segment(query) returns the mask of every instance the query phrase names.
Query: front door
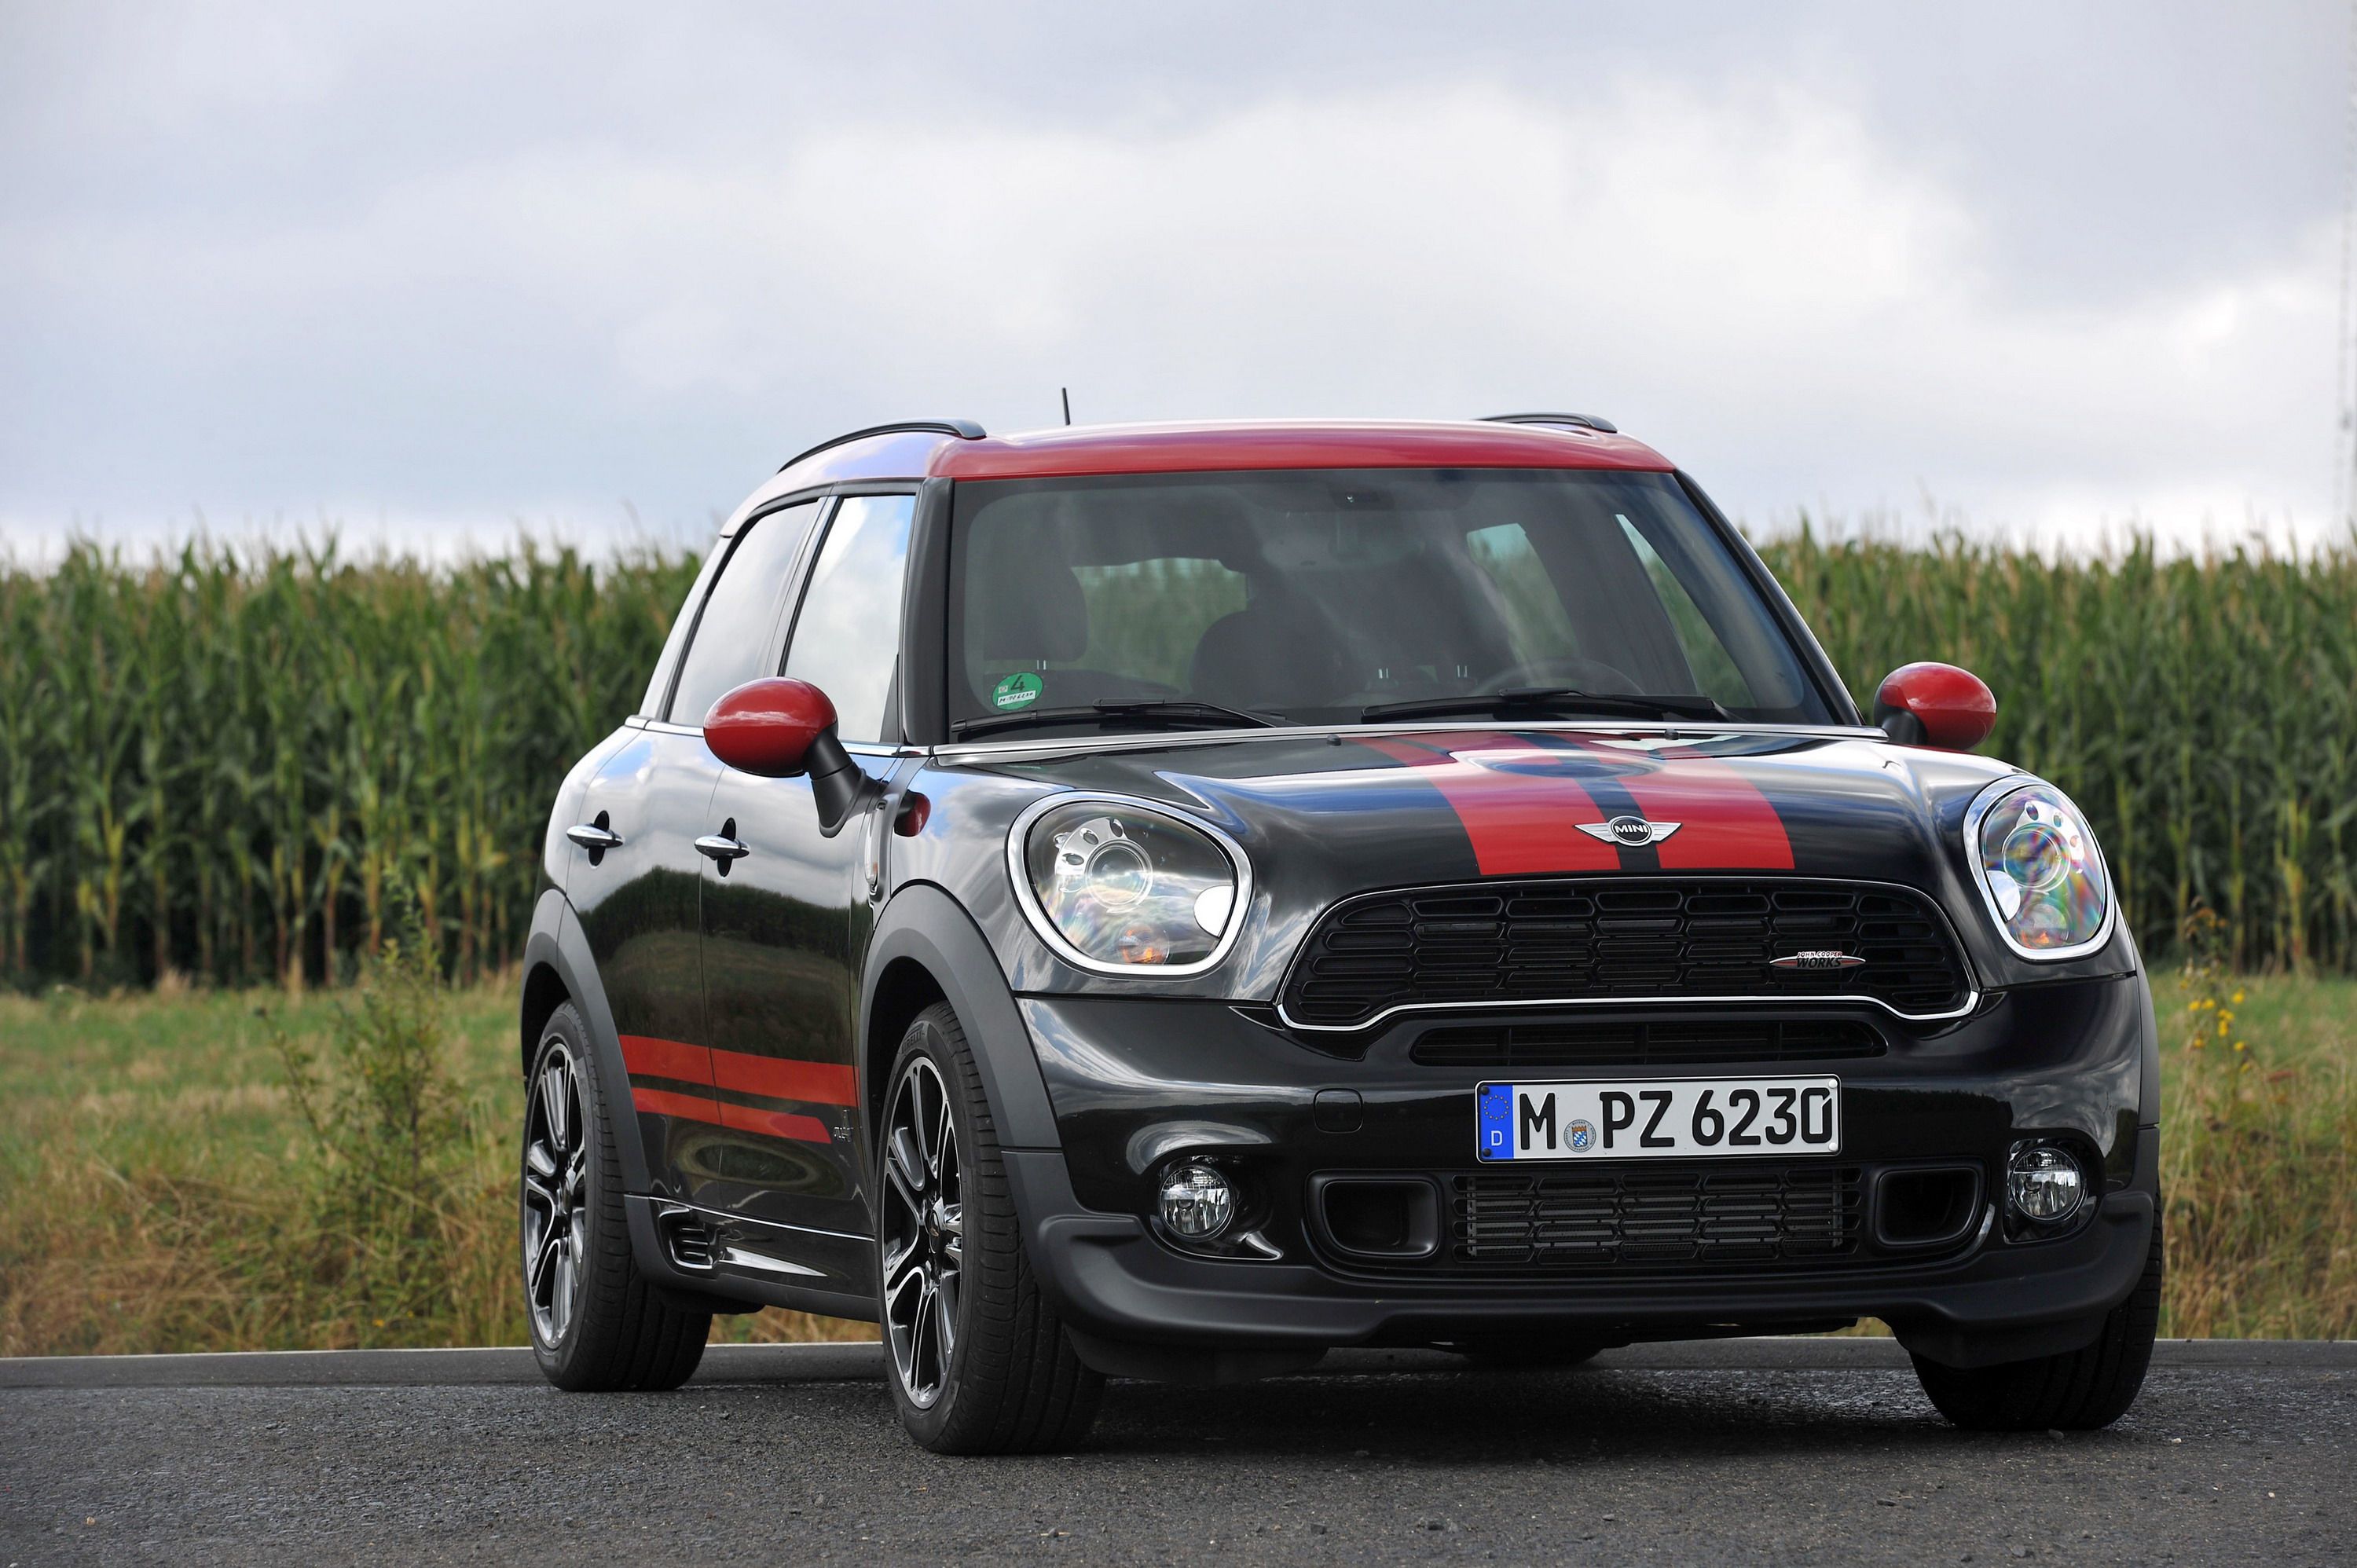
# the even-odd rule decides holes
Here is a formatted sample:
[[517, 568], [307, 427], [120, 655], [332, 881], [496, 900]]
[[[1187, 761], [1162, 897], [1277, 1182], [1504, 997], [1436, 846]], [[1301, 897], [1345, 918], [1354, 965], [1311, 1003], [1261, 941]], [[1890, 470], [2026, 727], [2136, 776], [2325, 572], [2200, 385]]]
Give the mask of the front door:
[[608, 847], [576, 847], [566, 886], [591, 949], [616, 1026], [654, 1195], [694, 1203], [711, 1177], [722, 1112], [715, 1094], [701, 963], [702, 856], [695, 848], [722, 767], [705, 744], [700, 721], [716, 697], [756, 675], [772, 657], [791, 568], [819, 509], [808, 503], [755, 519], [725, 542], [726, 553], [703, 598], [683, 612], [695, 617], [673, 688], [661, 710], [592, 779], [580, 810], [584, 824], [619, 839]]
[[[702, 904], [704, 975], [715, 1087], [731, 1143], [726, 1166], [736, 1178], [700, 1201], [756, 1219], [813, 1233], [804, 1263], [830, 1268], [843, 1237], [866, 1234], [870, 1219], [854, 1136], [859, 1094], [856, 1061], [860, 960], [872, 916], [868, 874], [882, 826], [877, 805], [854, 814], [833, 837], [822, 833], [808, 780], [762, 779], [728, 770], [714, 792], [705, 831], [732, 840], [743, 852], [706, 865]], [[903, 569], [914, 502], [910, 496], [862, 496], [838, 500], [796, 617], [783, 671], [824, 691], [837, 708], [839, 736], [869, 777], [883, 779], [894, 764]]]

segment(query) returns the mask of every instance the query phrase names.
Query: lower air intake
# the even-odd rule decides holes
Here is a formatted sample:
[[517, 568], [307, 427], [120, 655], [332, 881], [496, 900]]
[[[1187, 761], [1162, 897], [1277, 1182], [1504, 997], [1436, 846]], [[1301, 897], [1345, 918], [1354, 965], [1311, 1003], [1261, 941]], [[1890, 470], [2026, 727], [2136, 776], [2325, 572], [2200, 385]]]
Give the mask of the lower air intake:
[[1858, 1251], [1863, 1212], [1861, 1172], [1846, 1165], [1735, 1166], [1664, 1165], [1661, 1166], [1543, 1174], [1468, 1173], [1448, 1177], [1450, 1255], [1458, 1263], [1562, 1266], [1766, 1264], [1844, 1259]]

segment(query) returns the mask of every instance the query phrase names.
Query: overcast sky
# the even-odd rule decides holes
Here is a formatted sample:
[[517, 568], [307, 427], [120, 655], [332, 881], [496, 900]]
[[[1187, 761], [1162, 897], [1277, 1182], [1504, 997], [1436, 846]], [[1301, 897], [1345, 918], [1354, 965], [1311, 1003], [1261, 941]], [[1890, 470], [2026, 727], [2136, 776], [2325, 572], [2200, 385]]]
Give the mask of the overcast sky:
[[895, 417], [963, 415], [1008, 431], [1055, 422], [1063, 383], [1082, 422], [1233, 415], [1457, 416], [1533, 407], [1600, 412], [1672, 456], [1755, 529], [1811, 512], [1920, 520], [1932, 502], [1986, 530], [2085, 542], [2139, 520], [2170, 536], [2331, 525], [2349, 14], [2339, 5], [1238, 5], [860, 6], [407, 4], [378, 7], [0, 0], [0, 532], [21, 560], [78, 526], [114, 541], [336, 521], [349, 539], [439, 549], [531, 528], [587, 541], [699, 536], [791, 453], [841, 429]]

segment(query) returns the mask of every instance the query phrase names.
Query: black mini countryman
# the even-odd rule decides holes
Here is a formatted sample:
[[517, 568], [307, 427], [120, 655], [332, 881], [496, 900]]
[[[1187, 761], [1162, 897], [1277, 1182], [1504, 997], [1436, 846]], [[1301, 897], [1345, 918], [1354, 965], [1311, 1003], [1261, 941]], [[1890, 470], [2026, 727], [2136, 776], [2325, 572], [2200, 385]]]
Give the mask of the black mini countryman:
[[2051, 784], [1970, 752], [1996, 712], [1985, 685], [1948, 665], [1908, 665], [1881, 686], [1869, 726], [1771, 575], [1685, 474], [1599, 418], [1540, 413], [1465, 424], [1253, 424], [1056, 430], [1000, 439], [954, 421], [856, 432], [795, 458], [725, 524], [632, 717], [575, 768], [555, 801], [522, 986], [522, 1264], [540, 1362], [566, 1389], [667, 1388], [694, 1369], [713, 1316], [773, 1304], [879, 1322], [891, 1396], [918, 1442], [951, 1453], [1045, 1450], [1082, 1436], [1108, 1375], [1212, 1382], [1297, 1369], [1334, 1346], [1437, 1346], [1483, 1360], [1563, 1364], [1633, 1339], [1828, 1330], [1871, 1316], [1896, 1331], [1936, 1407], [1967, 1427], [2098, 1427], [2125, 1411], [2147, 1370], [2160, 1292], [2156, 1026], [2146, 980], [2084, 816]]

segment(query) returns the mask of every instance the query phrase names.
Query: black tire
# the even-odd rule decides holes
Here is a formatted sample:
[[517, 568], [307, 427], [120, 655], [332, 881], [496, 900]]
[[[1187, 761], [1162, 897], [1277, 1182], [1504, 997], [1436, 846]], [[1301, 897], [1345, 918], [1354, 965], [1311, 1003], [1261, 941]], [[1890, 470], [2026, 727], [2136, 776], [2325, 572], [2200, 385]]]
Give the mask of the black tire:
[[[526, 1313], [537, 1362], [551, 1383], [569, 1391], [668, 1390], [683, 1382], [698, 1366], [710, 1326], [710, 1314], [680, 1310], [639, 1274], [631, 1253], [610, 1104], [584, 1025], [570, 1004], [559, 1006], [544, 1027], [526, 1087], [521, 1219]], [[568, 1266], [573, 1273], [568, 1293], [555, 1289]]]
[[1453, 1340], [1442, 1347], [1480, 1367], [1495, 1369], [1560, 1369], [1579, 1366], [1593, 1359], [1606, 1347], [1596, 1343], [1553, 1335], [1534, 1333], [1470, 1336]]
[[[952, 1009], [938, 1004], [915, 1018], [899, 1045], [877, 1125], [879, 1308], [888, 1383], [906, 1430], [921, 1446], [943, 1454], [975, 1455], [1054, 1452], [1084, 1438], [1101, 1402], [1104, 1379], [1081, 1362], [1028, 1265], [992, 1115], [969, 1045]], [[933, 1337], [933, 1359], [924, 1354], [927, 1333]]]
[[2092, 1344], [2075, 1351], [1984, 1368], [1955, 1369], [1915, 1356], [1914, 1366], [1925, 1392], [1942, 1414], [1959, 1427], [1979, 1431], [2093, 1430], [2107, 1426], [2126, 1412], [2136, 1399], [2149, 1366], [2156, 1336], [2164, 1273], [2164, 1246], [2161, 1223], [2156, 1213], [2145, 1272], [2128, 1298], [2106, 1316], [2102, 1331]]

